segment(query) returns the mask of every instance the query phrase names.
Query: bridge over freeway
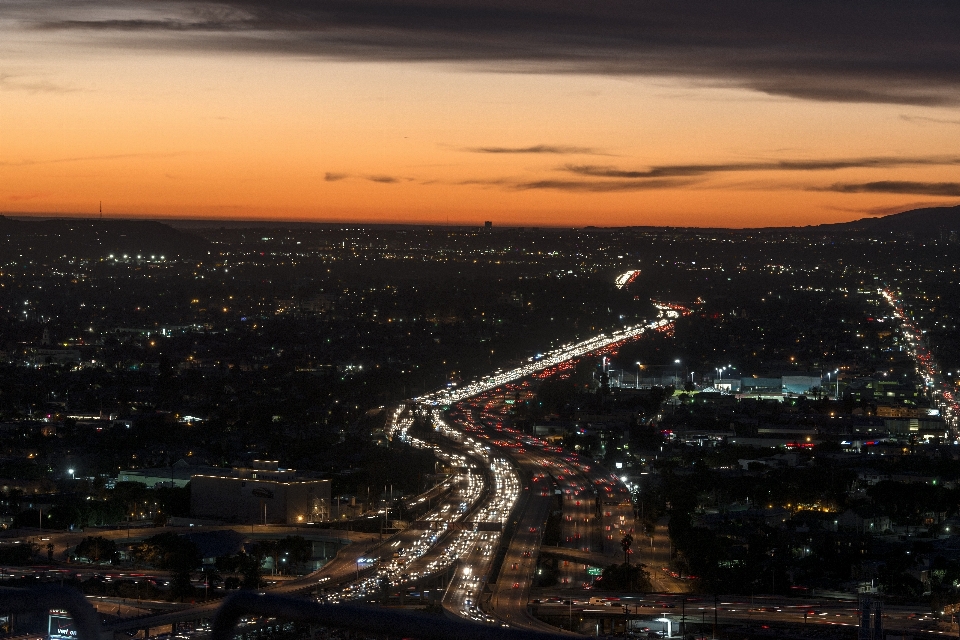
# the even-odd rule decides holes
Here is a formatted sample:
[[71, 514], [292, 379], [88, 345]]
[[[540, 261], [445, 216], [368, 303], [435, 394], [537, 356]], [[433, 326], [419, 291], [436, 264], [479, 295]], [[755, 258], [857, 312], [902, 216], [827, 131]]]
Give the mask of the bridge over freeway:
[[602, 553], [560, 547], [546, 546], [542, 546], [539, 550], [540, 555], [548, 555], [555, 558], [601, 568], [606, 567], [612, 564], [619, 564], [621, 560]]

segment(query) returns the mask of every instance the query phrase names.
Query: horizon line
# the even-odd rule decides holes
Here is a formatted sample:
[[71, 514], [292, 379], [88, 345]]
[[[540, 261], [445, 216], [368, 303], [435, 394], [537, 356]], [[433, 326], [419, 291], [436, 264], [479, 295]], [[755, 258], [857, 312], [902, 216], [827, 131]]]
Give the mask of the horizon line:
[[[66, 220], [159, 222], [172, 226], [176, 223], [185, 223], [204, 227], [227, 224], [233, 227], [245, 224], [257, 226], [284, 224], [335, 225], [356, 225], [374, 227], [401, 227], [484, 228], [486, 221], [471, 223], [452, 223], [448, 221], [400, 221], [360, 219], [326, 219], [322, 220], [303, 218], [224, 218], [196, 216], [151, 216], [132, 214], [72, 213], [56, 212], [0, 212], [0, 218], [31, 220]], [[625, 229], [670, 229], [714, 231], [798, 230], [832, 226], [888, 217], [902, 213], [930, 208], [960, 208], [960, 204], [898, 211], [883, 215], [871, 215], [845, 222], [829, 222], [800, 226], [757, 226], [734, 227], [687, 225], [615, 225], [611, 226], [593, 225], [576, 226], [545, 224], [494, 224], [492, 229], [530, 229], [575, 230], [602, 229], [608, 230]]]

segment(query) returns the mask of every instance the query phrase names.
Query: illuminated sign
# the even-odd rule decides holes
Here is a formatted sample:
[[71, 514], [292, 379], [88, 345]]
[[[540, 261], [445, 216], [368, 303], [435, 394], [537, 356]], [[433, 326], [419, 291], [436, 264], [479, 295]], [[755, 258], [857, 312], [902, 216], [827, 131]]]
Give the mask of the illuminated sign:
[[52, 640], [76, 640], [77, 636], [77, 631], [74, 625], [74, 622], [66, 610], [56, 609], [49, 610], [48, 627], [48, 637]]

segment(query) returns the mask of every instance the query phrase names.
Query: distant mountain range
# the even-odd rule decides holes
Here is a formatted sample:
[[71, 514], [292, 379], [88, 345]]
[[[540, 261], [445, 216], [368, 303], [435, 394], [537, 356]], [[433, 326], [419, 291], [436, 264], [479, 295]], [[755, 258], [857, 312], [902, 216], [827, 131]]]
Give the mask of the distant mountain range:
[[915, 237], [935, 237], [955, 231], [960, 232], [960, 205], [951, 207], [937, 207], [916, 209], [884, 216], [870, 217], [844, 223], [818, 225], [809, 229], [819, 232], [825, 231], [837, 235], [866, 235], [909, 234]]
[[113, 255], [119, 258], [125, 255], [134, 258], [139, 255], [146, 259], [155, 258], [193, 257], [207, 254], [211, 244], [199, 236], [173, 228], [168, 225], [154, 221], [136, 220], [61, 218], [25, 220], [0, 216], [0, 257], [5, 261], [15, 260], [20, 256], [36, 259], [63, 257], [97, 259]]
[[[192, 231], [217, 226], [240, 228], [249, 224], [241, 221], [170, 221], [173, 225], [157, 221], [141, 220], [75, 218], [12, 218], [0, 215], [0, 258], [4, 261], [16, 260], [20, 255], [30, 259], [67, 257], [93, 259], [105, 258], [112, 255], [118, 257], [198, 257], [207, 255], [212, 249], [211, 243]], [[960, 205], [949, 207], [922, 208], [884, 216], [868, 217], [853, 221], [804, 227], [749, 229], [750, 232], [784, 232], [831, 235], [840, 237], [905, 235], [917, 238], [948, 238], [952, 232], [960, 233]], [[304, 223], [259, 221], [249, 223], [250, 227], [275, 226], [279, 228], [335, 228], [343, 226], [335, 223]], [[371, 229], [415, 228], [422, 225], [384, 225], [370, 224]], [[611, 231], [615, 228], [586, 227], [590, 229]], [[658, 227], [632, 227], [654, 231]]]

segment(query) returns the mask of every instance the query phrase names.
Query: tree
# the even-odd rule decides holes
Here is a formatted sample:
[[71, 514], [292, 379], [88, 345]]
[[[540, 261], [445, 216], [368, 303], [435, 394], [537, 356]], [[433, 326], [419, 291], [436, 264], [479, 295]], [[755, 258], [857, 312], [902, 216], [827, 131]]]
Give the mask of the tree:
[[35, 544], [30, 543], [26, 544], [6, 545], [0, 546], [0, 564], [22, 566], [33, 562], [33, 556], [37, 549]]
[[285, 562], [281, 563], [285, 570], [300, 570], [311, 559], [313, 551], [312, 543], [308, 541], [301, 536], [288, 536], [278, 542], [278, 550], [279, 554]]
[[595, 581], [596, 587], [608, 590], [637, 592], [650, 591], [651, 585], [649, 574], [643, 564], [631, 565], [624, 563], [619, 565], [610, 565], [603, 570], [602, 575]]
[[74, 557], [87, 559], [94, 563], [106, 562], [115, 563], [119, 560], [119, 552], [114, 541], [100, 536], [88, 536], [75, 547], [74, 552]]
[[628, 534], [624, 535], [620, 543], [623, 550], [625, 562], [629, 567], [630, 564], [629, 555], [631, 552], [631, 548], [634, 541], [632, 534]]
[[192, 595], [193, 589], [190, 579], [191, 573], [200, 563], [199, 551], [193, 542], [172, 532], [168, 532], [149, 537], [133, 549], [133, 556], [139, 561], [170, 571], [173, 575], [171, 581], [171, 594], [182, 599], [186, 596]]
[[240, 586], [244, 589], [256, 589], [260, 588], [262, 581], [262, 574], [261, 569], [264, 556], [258, 552], [259, 545], [254, 546], [253, 553], [249, 554], [242, 552], [239, 555], [238, 569], [242, 576], [242, 580]]

